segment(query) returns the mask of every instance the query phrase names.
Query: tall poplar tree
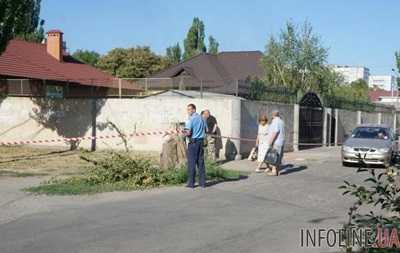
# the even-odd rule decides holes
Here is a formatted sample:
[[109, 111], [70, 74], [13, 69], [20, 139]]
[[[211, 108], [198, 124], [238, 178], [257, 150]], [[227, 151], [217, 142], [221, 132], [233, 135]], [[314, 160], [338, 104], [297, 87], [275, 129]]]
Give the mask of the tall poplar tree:
[[182, 54], [181, 49], [179, 43], [176, 43], [176, 44], [172, 46], [167, 48], [166, 51], [166, 55], [167, 59], [170, 64], [176, 64], [180, 62], [182, 58]]
[[201, 53], [206, 52], [206, 48], [204, 40], [205, 39], [204, 24], [199, 18], [195, 17], [184, 41], [184, 54], [182, 58], [187, 59]]
[[41, 0], [0, 0], [0, 54], [4, 51], [8, 43], [8, 41], [15, 37], [21, 37], [28, 40], [35, 41], [41, 41], [44, 37], [44, 32], [43, 27], [44, 21], [39, 18]]
[[209, 36], [209, 41], [208, 52], [211, 54], [217, 54], [218, 52], [219, 44], [216, 39], [212, 36]]

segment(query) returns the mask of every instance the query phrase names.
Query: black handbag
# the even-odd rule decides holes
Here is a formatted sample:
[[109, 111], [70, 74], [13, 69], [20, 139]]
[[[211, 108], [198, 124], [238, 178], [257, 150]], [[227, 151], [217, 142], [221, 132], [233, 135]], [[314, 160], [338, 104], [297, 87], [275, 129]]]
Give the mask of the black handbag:
[[279, 164], [279, 154], [277, 150], [273, 148], [269, 148], [265, 156], [264, 161], [267, 164], [275, 165], [274, 166]]

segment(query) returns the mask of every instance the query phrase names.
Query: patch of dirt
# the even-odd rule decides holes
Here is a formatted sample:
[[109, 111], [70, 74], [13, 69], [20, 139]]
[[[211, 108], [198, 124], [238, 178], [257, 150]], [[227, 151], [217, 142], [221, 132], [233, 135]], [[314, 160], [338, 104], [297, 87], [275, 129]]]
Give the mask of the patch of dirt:
[[[91, 164], [79, 157], [84, 156], [92, 159], [99, 159], [106, 156], [105, 155], [111, 151], [103, 151], [89, 152], [81, 149], [72, 151], [68, 149], [49, 147], [19, 146], [0, 146], [0, 176], [14, 176], [18, 177], [35, 176], [75, 175], [80, 174]], [[139, 156], [148, 158], [155, 162], [158, 162], [159, 154], [155, 152], [129, 152], [133, 156]]]

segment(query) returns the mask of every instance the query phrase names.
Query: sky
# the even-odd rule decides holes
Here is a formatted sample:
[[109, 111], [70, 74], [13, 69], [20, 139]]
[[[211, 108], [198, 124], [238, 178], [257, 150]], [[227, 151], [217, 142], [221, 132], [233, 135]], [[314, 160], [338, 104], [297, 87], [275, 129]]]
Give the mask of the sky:
[[45, 29], [61, 29], [70, 52], [80, 49], [94, 50], [103, 54], [116, 47], [149, 46], [157, 53], [164, 54], [167, 47], [178, 42], [183, 46], [183, 41], [194, 17], [199, 17], [204, 23], [206, 36], [212, 35], [220, 43], [220, 51], [255, 50], [264, 51], [269, 37], [278, 34], [288, 20], [300, 24], [306, 20], [312, 24], [315, 32], [319, 35], [324, 46], [329, 49], [328, 64], [367, 66], [372, 74], [390, 74], [395, 65], [394, 60], [394, 52], [400, 49], [400, 32], [399, 27], [400, 11], [400, 1], [396, 0], [251, 0], [244, 1], [236, 0], [140, 0], [42, 0], [41, 18], [45, 20]]

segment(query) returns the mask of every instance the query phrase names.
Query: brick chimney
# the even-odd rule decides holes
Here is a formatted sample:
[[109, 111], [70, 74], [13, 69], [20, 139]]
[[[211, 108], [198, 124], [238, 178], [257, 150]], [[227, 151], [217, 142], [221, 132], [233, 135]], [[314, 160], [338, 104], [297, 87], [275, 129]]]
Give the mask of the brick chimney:
[[56, 59], [61, 62], [63, 61], [63, 34], [60, 30], [54, 29], [53, 30], [49, 30], [47, 33], [47, 53], [49, 54]]

